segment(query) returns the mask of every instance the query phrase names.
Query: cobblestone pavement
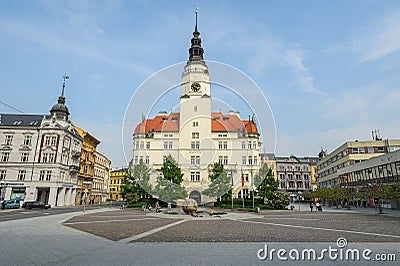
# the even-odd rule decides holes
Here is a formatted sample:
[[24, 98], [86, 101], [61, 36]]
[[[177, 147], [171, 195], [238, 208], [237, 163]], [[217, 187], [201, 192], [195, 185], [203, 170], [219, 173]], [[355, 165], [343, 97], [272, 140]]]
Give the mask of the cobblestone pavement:
[[109, 212], [88, 214], [72, 218], [62, 224], [64, 225], [114, 241], [118, 241], [128, 237], [140, 234], [172, 223], [179, 220], [173, 219], [162, 219], [150, 216], [143, 215], [143, 214], [136, 211], [125, 211], [121, 212]]
[[[260, 214], [231, 212], [220, 217], [211, 217], [204, 212], [202, 217], [195, 218], [184, 214], [174, 215], [148, 213], [135, 210], [121, 210], [114, 208], [93, 210], [82, 213], [67, 213], [0, 222], [0, 265], [164, 265], [293, 265], [397, 265], [400, 258], [399, 218], [365, 214], [337, 213], [320, 213], [277, 211], [264, 212]], [[344, 252], [350, 248], [352, 252], [356, 249], [362, 252], [366, 249], [371, 249], [370, 259], [362, 258], [358, 260], [332, 259], [329, 254], [321, 252], [329, 248], [335, 248], [337, 254], [339, 249]], [[287, 251], [286, 256], [294, 249], [300, 252], [314, 250], [321, 259], [278, 259], [278, 250]], [[346, 237], [339, 242], [347, 245], [338, 247], [337, 237]], [[376, 261], [377, 256], [386, 256], [386, 261]], [[351, 230], [336, 229], [344, 227]]]
[[[353, 242], [400, 242], [400, 218], [395, 217], [353, 213], [349, 213], [285, 212], [265, 212], [261, 214], [231, 213], [227, 216], [215, 217], [204, 216], [197, 218], [185, 215], [172, 215], [145, 213], [135, 210], [126, 210], [119, 212], [110, 212], [82, 215], [67, 221], [63, 224], [113, 241], [133, 238], [130, 242], [334, 242], [340, 237], [344, 237]], [[142, 234], [169, 224], [172, 225], [154, 233]], [[176, 224], [177, 220], [182, 222]]]

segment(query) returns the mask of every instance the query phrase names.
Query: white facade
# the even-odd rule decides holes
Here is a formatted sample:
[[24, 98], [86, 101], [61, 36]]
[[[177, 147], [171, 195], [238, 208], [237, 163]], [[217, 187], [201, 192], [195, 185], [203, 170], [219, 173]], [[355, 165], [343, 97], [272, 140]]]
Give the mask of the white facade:
[[94, 174], [92, 188], [92, 195], [94, 195], [96, 199], [95, 201], [96, 203], [105, 202], [107, 201], [107, 194], [109, 190], [109, 185], [108, 187], [109, 182], [110, 174], [111, 161], [106, 157], [100, 153], [96, 151], [95, 156], [94, 170]]
[[24, 201], [40, 200], [53, 206], [75, 206], [75, 197], [77, 185], [77, 177], [82, 139], [75, 131], [72, 123], [68, 118], [68, 110], [64, 104], [66, 99], [61, 95], [58, 104], [54, 105], [49, 115], [34, 115], [0, 114], [0, 196], [1, 200], [18, 199]]
[[[178, 163], [183, 173], [183, 184], [187, 189], [189, 195], [200, 203], [204, 203], [211, 200], [200, 193], [210, 185], [209, 176], [213, 163], [218, 162], [223, 164], [229, 175], [233, 174], [234, 186], [233, 193], [234, 197], [242, 197], [242, 175], [244, 179], [243, 195], [248, 196], [251, 189], [251, 175], [259, 170], [260, 160], [260, 146], [259, 133], [253, 120], [241, 120], [237, 112], [232, 112], [225, 114], [211, 111], [211, 89], [208, 68], [203, 58], [203, 51], [196, 25], [191, 47], [189, 51], [189, 60], [185, 67], [181, 78], [182, 82], [180, 102], [180, 113], [162, 113], [152, 119], [145, 119], [135, 128], [133, 138], [133, 164], [137, 164], [141, 159], [154, 170], [160, 171], [165, 157], [170, 154]], [[151, 181], [155, 181], [155, 176]]]

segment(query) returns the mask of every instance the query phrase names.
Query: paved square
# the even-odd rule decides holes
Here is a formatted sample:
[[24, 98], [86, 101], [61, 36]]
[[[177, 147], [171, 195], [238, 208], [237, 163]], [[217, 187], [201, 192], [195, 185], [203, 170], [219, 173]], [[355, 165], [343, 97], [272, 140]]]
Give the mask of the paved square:
[[221, 242], [229, 243], [234, 242], [335, 242], [339, 237], [344, 237], [351, 242], [400, 242], [400, 218], [387, 216], [381, 216], [377, 214], [342, 213], [326, 212], [322, 213], [316, 212], [266, 211], [261, 214], [232, 212], [227, 215], [222, 215], [218, 217], [209, 217], [206, 213], [197, 218], [182, 214], [174, 215], [148, 213], [130, 209], [121, 211], [90, 214], [75, 217], [65, 222], [64, 225], [114, 241], [120, 241], [125, 239], [129, 242]]
[[[239, 212], [230, 212], [220, 217], [211, 217], [206, 213], [197, 218], [182, 214], [172, 215], [142, 212], [138, 210], [107, 209], [92, 209], [86, 212], [68, 212], [49, 216], [44, 212], [39, 215], [24, 219], [6, 220], [0, 222], [0, 265], [219, 265], [291, 265], [295, 263], [299, 265], [397, 265], [400, 255], [399, 212], [386, 211], [389, 216], [375, 214], [375, 210], [363, 210], [370, 213], [358, 213], [362, 210], [344, 211], [328, 210], [323, 213], [280, 211], [265, 211], [260, 214]], [[363, 250], [369, 248], [372, 252], [372, 260], [343, 261], [333, 260], [326, 256], [322, 261], [297, 260], [279, 261], [276, 256], [274, 260], [259, 260], [259, 251], [267, 245], [270, 250], [312, 249], [321, 250], [329, 247], [338, 248], [337, 239], [344, 236], [349, 244], [346, 248]], [[389, 255], [396, 254], [395, 260], [380, 262], [374, 261], [377, 255]]]

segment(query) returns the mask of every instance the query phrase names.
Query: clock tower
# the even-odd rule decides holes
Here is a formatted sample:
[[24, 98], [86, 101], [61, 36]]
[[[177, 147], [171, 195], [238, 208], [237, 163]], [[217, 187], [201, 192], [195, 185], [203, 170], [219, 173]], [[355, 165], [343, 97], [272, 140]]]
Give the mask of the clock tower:
[[188, 97], [203, 96], [205, 95], [210, 96], [210, 80], [207, 66], [203, 58], [204, 50], [201, 46], [201, 38], [199, 37], [200, 33], [197, 27], [197, 16], [198, 12], [196, 9], [196, 20], [195, 29], [193, 33], [193, 37], [191, 40], [191, 46], [189, 49], [189, 58], [183, 72], [182, 77], [182, 92], [181, 97], [186, 98]]
[[[190, 167], [183, 167], [187, 171], [184, 175], [184, 179], [190, 179], [193, 173], [200, 174], [200, 184], [206, 184], [208, 177], [208, 172], [207, 167], [210, 162], [210, 158], [214, 159], [211, 153], [212, 149], [211, 122], [211, 106], [210, 79], [208, 69], [203, 57], [204, 51], [201, 45], [200, 33], [197, 27], [197, 18], [198, 12], [196, 8], [196, 21], [195, 28], [191, 42], [191, 46], [189, 49], [189, 58], [183, 72], [181, 79], [181, 86], [182, 90], [180, 100], [180, 138], [179, 142], [180, 152], [180, 156], [179, 160], [182, 165]], [[193, 158], [195, 158], [195, 164], [193, 164]]]
[[[211, 111], [212, 104], [210, 79], [208, 67], [204, 58], [204, 51], [198, 28], [198, 10], [195, 11], [196, 21], [189, 51], [189, 55], [181, 76], [181, 91], [179, 107], [179, 112], [172, 112], [168, 114], [163, 112], [153, 118], [143, 119], [135, 128], [133, 136], [133, 157], [132, 164], [137, 165], [142, 160], [158, 172], [153, 174], [151, 182], [155, 187], [158, 182], [157, 178], [162, 169], [165, 156], [170, 155], [176, 160], [183, 174], [182, 186], [187, 190], [189, 198], [195, 199], [198, 204], [215, 201], [215, 197], [208, 193], [203, 194], [211, 183], [209, 176], [213, 164], [217, 162], [223, 166], [232, 178], [227, 185], [231, 187], [232, 182], [234, 197], [247, 197], [252, 188], [251, 177], [259, 168], [259, 151], [261, 143], [259, 139], [259, 134], [254, 120], [242, 120], [238, 112], [233, 111], [226, 114]], [[162, 195], [154, 195], [156, 196], [162, 200]], [[240, 177], [245, 177], [244, 182]]]

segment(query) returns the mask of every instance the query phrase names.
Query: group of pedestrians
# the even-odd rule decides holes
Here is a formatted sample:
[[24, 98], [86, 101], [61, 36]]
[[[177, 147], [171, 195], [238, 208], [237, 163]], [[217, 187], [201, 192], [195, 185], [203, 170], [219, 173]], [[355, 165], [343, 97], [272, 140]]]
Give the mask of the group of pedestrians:
[[[322, 202], [318, 201], [315, 203], [316, 211], [322, 211], [322, 208], [321, 203]], [[310, 209], [312, 213], [314, 205], [314, 204], [311, 200], [310, 205]]]
[[[148, 211], [152, 212], [153, 211], [153, 207], [152, 207], [151, 203], [149, 203], [146, 208], [146, 205], [143, 205], [141, 209], [143, 211]], [[155, 204], [155, 209], [154, 209], [156, 213], [158, 213], [162, 211], [159, 201], [158, 200]], [[170, 206], [171, 206], [169, 202], [168, 207], [168, 211], [170, 211]]]

